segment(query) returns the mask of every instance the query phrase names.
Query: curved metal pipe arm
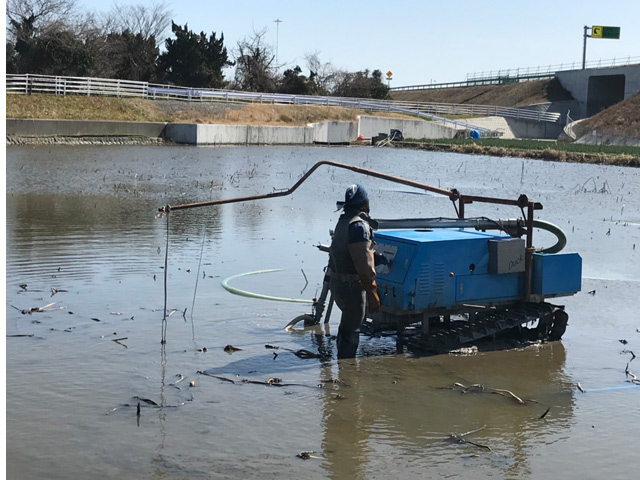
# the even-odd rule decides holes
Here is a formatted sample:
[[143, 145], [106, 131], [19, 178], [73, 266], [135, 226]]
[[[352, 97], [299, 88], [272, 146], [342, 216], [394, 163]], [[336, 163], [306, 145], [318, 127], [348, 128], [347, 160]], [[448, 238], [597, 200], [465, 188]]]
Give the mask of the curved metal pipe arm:
[[386, 180], [416, 188], [447, 196], [454, 202], [461, 196], [456, 189], [448, 190], [380, 172], [364, 168], [331, 161], [320, 161], [313, 165], [293, 186], [288, 189], [265, 194], [245, 197], [241, 197], [175, 205], [167, 205], [159, 208], [159, 211], [164, 212], [175, 210], [217, 205], [263, 199], [285, 196], [292, 194], [310, 175], [322, 165], [326, 165], [349, 170], [358, 173]]

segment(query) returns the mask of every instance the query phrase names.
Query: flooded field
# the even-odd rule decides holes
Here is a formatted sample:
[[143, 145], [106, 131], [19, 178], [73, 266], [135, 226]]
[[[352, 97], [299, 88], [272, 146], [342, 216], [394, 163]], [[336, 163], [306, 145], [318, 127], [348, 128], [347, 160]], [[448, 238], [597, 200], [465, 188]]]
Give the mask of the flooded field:
[[[331, 478], [629, 478], [636, 470], [640, 392], [625, 371], [640, 373], [640, 336], [640, 169], [373, 148], [8, 147], [6, 177], [6, 370], [7, 478], [33, 479], [140, 478], [194, 479]], [[362, 182], [369, 191], [373, 218], [456, 216], [449, 199], [334, 168], [322, 167], [292, 195], [263, 201], [171, 212], [169, 222], [156, 216], [161, 205], [261, 194], [288, 187], [320, 159], [348, 163], [471, 194], [517, 198], [522, 192], [545, 205], [538, 217], [561, 226], [569, 237], [566, 250], [579, 252], [583, 259], [583, 290], [575, 296], [561, 299], [570, 317], [563, 340], [533, 347], [467, 356], [446, 355], [427, 357], [396, 353], [393, 338], [362, 338], [357, 359], [337, 362], [335, 344], [339, 314], [335, 309], [328, 330], [282, 331], [286, 323], [311, 308], [301, 303], [269, 301], [232, 295], [220, 286], [230, 276], [270, 269], [278, 271], [235, 278], [232, 286], [265, 295], [308, 300], [319, 293], [327, 257], [313, 245], [326, 243], [338, 217], [335, 204], [350, 183]], [[516, 217], [520, 213], [509, 208], [474, 204], [467, 207], [467, 216]], [[455, 383], [509, 390], [527, 401], [524, 406], [505, 396], [454, 389]], [[292, 350], [330, 351], [331, 360], [297, 358]], [[167, 249], [167, 343], [161, 346]], [[533, 239], [537, 247], [553, 240], [543, 233]], [[260, 385], [270, 378], [281, 378], [285, 386]], [[296, 456], [302, 452], [313, 452], [306, 461]], [[242, 349], [225, 353], [226, 344]]]

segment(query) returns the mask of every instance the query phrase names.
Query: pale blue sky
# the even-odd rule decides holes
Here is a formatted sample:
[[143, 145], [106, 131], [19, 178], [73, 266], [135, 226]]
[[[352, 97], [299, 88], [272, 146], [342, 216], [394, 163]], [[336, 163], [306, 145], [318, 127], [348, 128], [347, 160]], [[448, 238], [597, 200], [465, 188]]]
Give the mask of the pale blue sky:
[[[288, 66], [300, 65], [306, 75], [304, 55], [317, 51], [321, 60], [344, 70], [380, 69], [384, 73], [393, 72], [392, 86], [398, 86], [464, 80], [468, 73], [511, 68], [544, 66], [575, 63], [576, 69], [581, 67], [583, 44], [583, 26], [608, 25], [622, 27], [620, 40], [587, 39], [587, 61], [632, 57], [640, 58], [640, 0], [552, 0], [418, 1], [345, 1], [326, 0], [317, 2], [294, 0], [269, 1], [247, 0], [167, 0], [174, 21], [196, 31], [224, 33], [225, 43], [229, 49], [253, 31], [268, 28], [266, 38], [275, 48], [277, 38], [279, 63]], [[108, 11], [112, 0], [77, 0], [80, 6], [89, 10]], [[118, 0], [122, 4], [147, 3], [140, 0]], [[282, 20], [277, 30], [275, 19]]]

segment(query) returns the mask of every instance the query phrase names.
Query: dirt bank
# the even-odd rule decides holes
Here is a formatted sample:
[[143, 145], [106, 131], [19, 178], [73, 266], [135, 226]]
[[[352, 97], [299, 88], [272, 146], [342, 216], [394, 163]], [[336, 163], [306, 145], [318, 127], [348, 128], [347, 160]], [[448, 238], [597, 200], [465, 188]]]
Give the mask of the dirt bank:
[[432, 151], [440, 151], [467, 154], [506, 157], [526, 158], [562, 162], [597, 164], [631, 167], [640, 167], [640, 156], [623, 154], [590, 153], [580, 152], [562, 151], [551, 148], [547, 148], [540, 150], [480, 145], [475, 143], [461, 144], [420, 143], [416, 142], [390, 142], [387, 147]]
[[391, 91], [392, 100], [422, 102], [491, 105], [507, 107], [518, 107], [541, 103], [569, 100], [573, 100], [571, 94], [562, 87], [559, 81], [553, 80], [540, 80], [500, 85], [481, 85], [466, 87], [404, 91]]

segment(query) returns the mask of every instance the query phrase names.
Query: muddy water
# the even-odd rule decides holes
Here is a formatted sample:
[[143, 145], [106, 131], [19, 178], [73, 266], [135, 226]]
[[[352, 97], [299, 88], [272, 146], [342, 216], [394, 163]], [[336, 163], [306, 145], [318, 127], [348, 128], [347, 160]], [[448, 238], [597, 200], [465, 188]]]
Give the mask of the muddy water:
[[[370, 478], [629, 478], [637, 452], [640, 387], [632, 387], [624, 369], [640, 371], [627, 349], [640, 354], [640, 170], [634, 169], [371, 148], [9, 147], [7, 151], [6, 266], [6, 449], [8, 478]], [[232, 285], [243, 290], [293, 299], [311, 299], [319, 290], [326, 256], [312, 246], [327, 241], [337, 218], [335, 204], [348, 184], [359, 180], [369, 189], [374, 217], [454, 216], [449, 200], [337, 169], [321, 168], [291, 197], [172, 213], [169, 220], [154, 217], [160, 205], [263, 193], [290, 186], [318, 160], [342, 161], [473, 194], [515, 198], [522, 192], [545, 206], [539, 217], [562, 226], [569, 238], [567, 249], [581, 253], [584, 263], [583, 292], [564, 300], [571, 319], [564, 340], [536, 347], [468, 356], [417, 357], [396, 353], [393, 339], [362, 339], [358, 359], [338, 363], [335, 357], [336, 312], [328, 330], [285, 333], [282, 326], [309, 308], [302, 304], [267, 301], [231, 295], [219, 285], [227, 276], [267, 269], [279, 271], [237, 278]], [[509, 390], [530, 401], [523, 405], [497, 394], [453, 391], [454, 382]], [[504, 207], [470, 205], [467, 214], [507, 218], [518, 214]], [[161, 346], [167, 237], [168, 241], [167, 308], [169, 312], [166, 347]], [[333, 360], [300, 359], [288, 351], [302, 349], [332, 351]], [[281, 378], [289, 386], [271, 387], [241, 381], [263, 381], [271, 377]], [[466, 438], [476, 444], [455, 442], [449, 435], [475, 431]], [[222, 350], [227, 343], [243, 349], [231, 354]], [[295, 456], [302, 451], [316, 452], [306, 461]], [[23, 314], [20, 310], [48, 306], [45, 311]], [[198, 370], [229, 379], [234, 383], [199, 374]], [[538, 235], [536, 245], [553, 240]]]

